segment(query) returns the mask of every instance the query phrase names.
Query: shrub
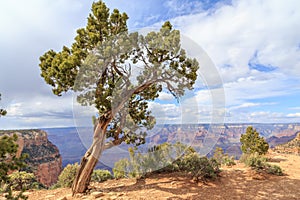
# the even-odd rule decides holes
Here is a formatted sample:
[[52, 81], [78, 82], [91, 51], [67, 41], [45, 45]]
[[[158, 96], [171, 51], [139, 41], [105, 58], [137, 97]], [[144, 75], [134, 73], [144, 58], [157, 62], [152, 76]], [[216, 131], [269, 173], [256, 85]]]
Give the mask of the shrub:
[[68, 164], [63, 170], [60, 175], [59, 175], [57, 184], [53, 187], [55, 188], [60, 187], [71, 187], [76, 175], [77, 171], [77, 170], [79, 167], [78, 163], [74, 163], [76, 164]]
[[253, 154], [243, 154], [240, 160], [242, 162], [246, 164], [246, 165], [259, 172], [265, 172], [269, 174], [278, 175], [278, 176], [283, 175], [282, 169], [278, 166], [276, 165], [272, 165], [268, 163], [267, 162], [267, 158], [262, 156], [257, 153]]
[[113, 178], [110, 172], [111, 171], [105, 170], [94, 170], [91, 176], [91, 180], [95, 182], [102, 182]]
[[212, 179], [216, 178], [220, 170], [219, 169], [220, 165], [216, 159], [209, 159], [206, 157], [201, 157], [196, 153], [192, 153], [183, 157], [179, 162], [179, 169], [186, 172], [191, 174], [193, 178], [197, 181], [201, 180], [204, 181], [207, 179]]
[[[116, 178], [135, 177], [139, 178], [147, 173], [151, 173], [155, 171], [160, 172], [168, 172], [183, 171], [188, 173], [192, 175], [193, 179], [196, 179], [197, 181], [206, 179], [215, 178], [220, 170], [219, 169], [220, 165], [216, 159], [209, 159], [206, 157], [201, 157], [197, 154], [193, 148], [187, 146], [180, 143], [172, 144], [165, 143], [149, 149], [147, 154], [142, 154], [138, 152], [131, 148], [129, 150], [130, 155], [130, 159], [122, 159], [115, 163], [113, 170], [114, 176]], [[172, 162], [175, 158], [176, 160]]]
[[224, 157], [223, 160], [222, 164], [226, 166], [231, 166], [236, 165], [235, 160], [233, 156], [228, 156], [228, 155]]
[[129, 148], [129, 155], [130, 155], [129, 159], [123, 159], [115, 163], [113, 170], [114, 176], [115, 178], [136, 177], [138, 178], [143, 176], [146, 174], [151, 173], [155, 171], [160, 172], [166, 172], [178, 171], [178, 167], [177, 164], [174, 164], [173, 161], [181, 156], [184, 152], [188, 154], [195, 151], [193, 149], [183, 144], [179, 143], [172, 144], [166, 143], [161, 144], [148, 149], [146, 154], [144, 154], [132, 148]]
[[26, 165], [24, 161], [28, 156], [29, 155], [23, 154], [19, 157], [17, 157], [18, 144], [16, 142], [18, 138], [18, 137], [15, 133], [13, 136], [9, 136], [5, 135], [4, 136], [0, 136], [0, 189], [1, 187], [0, 192], [3, 193], [8, 193], [4, 196], [8, 199], [27, 199], [27, 197], [23, 195], [24, 189], [20, 192], [16, 194], [12, 194], [12, 188], [10, 183], [10, 179], [8, 173], [10, 171], [19, 170], [25, 167], [26, 167]]
[[213, 158], [214, 158], [219, 164], [227, 166], [231, 166], [236, 164], [234, 160], [234, 158], [232, 155], [231, 158], [228, 154], [224, 154], [224, 152], [222, 148], [218, 147], [217, 147], [214, 152]]
[[279, 176], [282, 176], [283, 174], [282, 169], [280, 167], [276, 165], [272, 165], [268, 164], [266, 167], [266, 169], [267, 173]]
[[120, 160], [114, 164], [113, 172], [114, 178], [118, 179], [121, 178], [125, 178], [127, 177], [126, 174], [129, 170], [130, 164], [130, 163], [128, 159], [125, 158]]
[[265, 157], [263, 157], [256, 153], [257, 154], [251, 154], [245, 158], [244, 162], [246, 165], [255, 169], [263, 169], [266, 164], [267, 160]]
[[34, 174], [32, 173], [28, 173], [24, 171], [20, 171], [22, 172], [14, 172], [8, 176], [9, 178], [9, 184], [12, 190], [19, 190], [38, 189], [42, 187], [42, 185], [37, 182]]

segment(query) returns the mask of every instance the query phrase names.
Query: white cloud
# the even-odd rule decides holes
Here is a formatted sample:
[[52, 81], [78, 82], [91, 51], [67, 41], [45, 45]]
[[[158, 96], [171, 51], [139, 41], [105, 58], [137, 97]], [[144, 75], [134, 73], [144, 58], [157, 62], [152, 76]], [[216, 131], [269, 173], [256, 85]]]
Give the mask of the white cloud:
[[[295, 6], [299, 3], [295, 1], [282, 2], [284, 1], [260, 1], [256, 0], [252, 1], [247, 1], [234, 1], [232, 6], [224, 6], [220, 8], [213, 13], [203, 13], [181, 17], [174, 19], [174, 23], [187, 35], [193, 39], [205, 49], [216, 64], [220, 68], [225, 65], [229, 65], [233, 67], [227, 70], [226, 68], [222, 70], [222, 76], [225, 81], [232, 80], [236, 78], [248, 74], [249, 70], [247, 65], [249, 60], [257, 50], [259, 53], [259, 59], [262, 64], [268, 64], [279, 67], [281, 71], [293, 75], [300, 75], [299, 56], [299, 52], [297, 52], [300, 30], [294, 28], [300, 26], [300, 16], [299, 7]], [[230, 69], [230, 73], [226, 75]]]
[[300, 118], [300, 113], [290, 113], [292, 114], [288, 114], [287, 117], [296, 118]]
[[9, 103], [6, 107], [7, 115], [0, 120], [0, 125], [1, 129], [4, 129], [12, 127], [19, 128], [36, 128], [40, 127], [63, 126], [74, 126], [73, 114], [72, 107], [72, 97], [68, 96], [64, 98], [60, 98], [53, 95], [53, 97], [41, 96], [35, 96], [29, 100], [24, 99], [21, 101]]
[[160, 100], [167, 101], [165, 100], [169, 101], [167, 100], [173, 100], [174, 98], [172, 94], [165, 92], [160, 92], [159, 95], [158, 99]]
[[[188, 41], [189, 55], [197, 57], [200, 62], [199, 78], [196, 83], [196, 94], [186, 96], [182, 101], [182, 109], [176, 104], [166, 104], [150, 103], [150, 107], [157, 116], [157, 120], [168, 123], [185, 122], [211, 122], [212, 115], [225, 114], [221, 107], [226, 102], [228, 120], [232, 122], [266, 122], [261, 119], [273, 120], [280, 122], [284, 120], [299, 117], [297, 113], [282, 113], [275, 110], [266, 111], [262, 106], [267, 105], [271, 106], [271, 103], [252, 103], [268, 98], [284, 97], [288, 98], [292, 94], [300, 94], [300, 58], [299, 54], [300, 30], [300, 12], [297, 0], [282, 1], [278, 0], [255, 0], [251, 1], [243, 0], [233, 0], [231, 5], [220, 4], [211, 10], [205, 11], [201, 9], [203, 5], [188, 1], [165, 1], [161, 7], [158, 0], [149, 2], [127, 3], [116, 1], [108, 1], [112, 8], [116, 7], [123, 11], [127, 9], [132, 24], [138, 19], [137, 24], [144, 24], [141, 19], [149, 19], [147, 23], [160, 21], [157, 16], [171, 16], [178, 11], [177, 16], [182, 14], [191, 13], [171, 20], [176, 28], [180, 29], [183, 34], [194, 40], [198, 44]], [[8, 115], [0, 120], [0, 127], [18, 127], [42, 126], [47, 126], [73, 123], [68, 117], [71, 115], [71, 102], [66, 99], [57, 98], [50, 93], [51, 89], [45, 86], [39, 75], [38, 62], [38, 57], [49, 49], [59, 50], [64, 44], [69, 45], [72, 41], [76, 29], [85, 25], [92, 0], [83, 2], [78, 0], [30, 0], [22, 2], [12, 1], [0, 1], [0, 22], [1, 30], [0, 34], [1, 54], [0, 92], [3, 94], [1, 102], [8, 111]], [[254, 55], [257, 64], [276, 67], [276, 71], [262, 72], [249, 68], [248, 63]], [[162, 93], [159, 98], [163, 100], [170, 100], [171, 96], [166, 93]], [[173, 8], [172, 13], [165, 12], [165, 6]], [[244, 108], [256, 108], [254, 113]], [[290, 109], [299, 110], [298, 106]], [[241, 108], [245, 112], [238, 112]], [[222, 81], [224, 89], [221, 87]]]
[[292, 108], [288, 108], [291, 110], [300, 110], [300, 107], [290, 107]]
[[[171, 20], [184, 34], [199, 44], [204, 49], [215, 64], [222, 79], [226, 97], [226, 107], [231, 109], [237, 109], [256, 106], [258, 109], [262, 109], [261, 104], [250, 103], [253, 99], [259, 101], [265, 98], [286, 96], [300, 92], [300, 68], [299, 41], [300, 29], [295, 29], [295, 27], [300, 27], [300, 8], [297, 1], [293, 0], [285, 2], [278, 0], [273, 1], [269, 0], [263, 1], [256, 0], [250, 1], [242, 0], [240, 1], [233, 1], [231, 5], [222, 6], [212, 12], [208, 11], [179, 17]], [[250, 68], [248, 64], [256, 54], [256, 63], [266, 66], [272, 66], [277, 68], [276, 70], [269, 72], [258, 71]], [[198, 97], [200, 102], [204, 102], [213, 97], [207, 96], [210, 92], [200, 91]], [[242, 119], [240, 113], [230, 113], [233, 118], [243, 121], [251, 120], [246, 116]], [[269, 118], [273, 116], [277, 119], [285, 115], [274, 112], [270, 112]], [[209, 74], [201, 74], [204, 81]], [[212, 92], [215, 88], [206, 88]], [[256, 115], [260, 113], [254, 113], [251, 115]], [[201, 67], [201, 58], [199, 61]], [[263, 118], [263, 112], [260, 116]]]

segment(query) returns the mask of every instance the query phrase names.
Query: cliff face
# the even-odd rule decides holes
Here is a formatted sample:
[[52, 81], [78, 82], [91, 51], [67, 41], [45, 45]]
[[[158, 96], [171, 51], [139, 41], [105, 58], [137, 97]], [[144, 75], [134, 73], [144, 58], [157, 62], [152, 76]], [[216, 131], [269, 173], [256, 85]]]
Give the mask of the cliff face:
[[57, 182], [60, 173], [62, 169], [62, 158], [57, 147], [50, 142], [47, 137], [47, 132], [40, 130], [19, 130], [15, 131], [0, 131], [5, 134], [11, 135], [16, 134], [18, 135], [18, 140], [17, 142], [19, 146], [18, 150], [18, 154], [26, 153], [30, 156], [25, 160], [28, 166], [28, 170], [33, 172], [37, 178], [38, 181], [47, 186], [50, 186]]
[[279, 153], [283, 153], [292, 154], [300, 155], [300, 130], [298, 133], [297, 131], [296, 137], [290, 141], [284, 144], [279, 145], [274, 148], [275, 151]]

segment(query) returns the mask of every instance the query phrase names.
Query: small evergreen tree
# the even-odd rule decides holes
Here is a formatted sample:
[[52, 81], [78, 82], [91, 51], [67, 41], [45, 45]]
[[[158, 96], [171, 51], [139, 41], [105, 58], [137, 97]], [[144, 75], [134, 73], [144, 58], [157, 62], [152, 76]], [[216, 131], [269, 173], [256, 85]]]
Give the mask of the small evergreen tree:
[[1, 188], [0, 192], [7, 192], [6, 198], [9, 199], [26, 199], [26, 197], [22, 194], [24, 190], [20, 192], [17, 196], [13, 196], [12, 193], [10, 178], [8, 174], [11, 171], [18, 170], [25, 167], [26, 166], [24, 160], [27, 156], [28, 155], [23, 154], [19, 157], [17, 157], [17, 154], [18, 146], [16, 143], [18, 137], [15, 133], [13, 136], [9, 136], [5, 135], [1, 137], [0, 138], [0, 188]]
[[268, 144], [263, 137], [260, 137], [258, 132], [251, 126], [250, 125], [247, 129], [245, 134], [242, 134], [240, 139], [241, 145], [241, 149], [244, 154], [248, 154], [259, 153], [257, 154], [262, 155], [266, 154], [269, 148], [269, 146]]
[[[0, 109], [0, 117], [6, 115], [7, 111], [1, 108]], [[0, 101], [1, 99], [1, 93], [0, 95]]]
[[214, 152], [213, 158], [221, 165], [230, 166], [235, 165], [234, 158], [233, 156], [229, 156], [226, 152], [225, 154], [224, 151], [221, 147], [217, 147]]

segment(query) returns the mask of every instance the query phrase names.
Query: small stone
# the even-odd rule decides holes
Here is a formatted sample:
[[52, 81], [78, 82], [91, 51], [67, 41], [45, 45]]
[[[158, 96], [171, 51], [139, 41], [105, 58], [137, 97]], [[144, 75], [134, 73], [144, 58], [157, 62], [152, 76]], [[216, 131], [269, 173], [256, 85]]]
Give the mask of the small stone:
[[92, 192], [91, 195], [92, 196], [95, 198], [98, 198], [103, 196], [105, 195], [101, 192]]
[[55, 195], [48, 195], [44, 198], [47, 199], [49, 199], [55, 197]]
[[79, 194], [75, 194], [75, 198], [80, 198], [84, 196], [83, 194], [77, 193]]
[[111, 196], [110, 198], [111, 200], [115, 200], [118, 199], [118, 196]]
[[25, 191], [27, 192], [23, 192], [23, 195], [27, 196], [31, 194], [31, 192]]

